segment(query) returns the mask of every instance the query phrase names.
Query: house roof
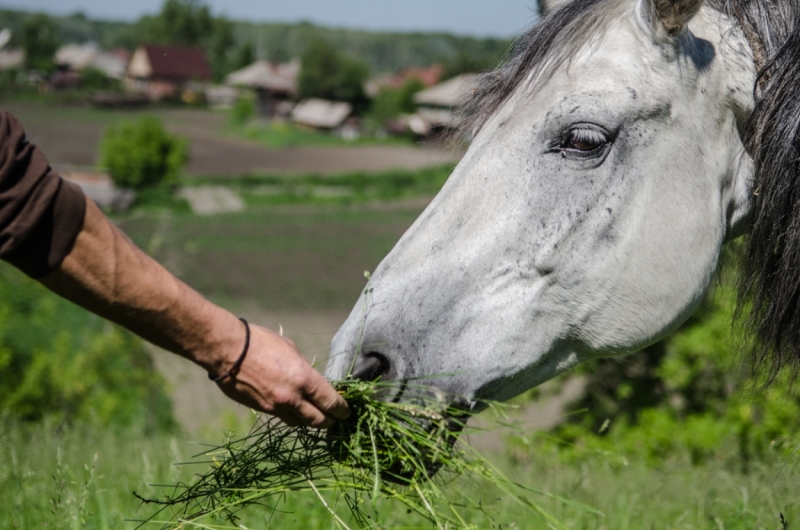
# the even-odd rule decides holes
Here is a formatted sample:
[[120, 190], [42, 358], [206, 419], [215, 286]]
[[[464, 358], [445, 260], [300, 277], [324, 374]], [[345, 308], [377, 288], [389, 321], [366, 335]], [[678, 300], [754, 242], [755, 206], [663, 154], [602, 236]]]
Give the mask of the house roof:
[[318, 128], [330, 129], [334, 129], [342, 125], [351, 114], [353, 109], [351, 104], [344, 102], [337, 102], [319, 99], [307, 99], [297, 104], [292, 113], [292, 119], [298, 123]]
[[415, 68], [413, 67], [405, 68], [392, 75], [384, 76], [372, 79], [367, 82], [365, 86], [366, 93], [371, 97], [375, 98], [380, 91], [387, 89], [397, 89], [403, 87], [410, 79], [417, 79], [426, 87], [430, 87], [436, 84], [439, 80], [444, 71], [444, 67], [440, 64], [436, 63], [426, 68]]
[[55, 58], [56, 64], [67, 66], [74, 70], [79, 71], [83, 70], [92, 65], [99, 52], [98, 44], [92, 43], [84, 44], [68, 44], [61, 47], [56, 51]]
[[[199, 48], [168, 46], [155, 46], [147, 45], [137, 49], [128, 72], [135, 77], [157, 78], [181, 81], [193, 80], [198, 81], [206, 81], [211, 79], [211, 70], [204, 51]], [[139, 68], [140, 71], [132, 71], [134, 66], [141, 67], [144, 60], [147, 64], [147, 68]]]
[[22, 66], [25, 60], [25, 54], [23, 50], [15, 49], [14, 50], [8, 49], [2, 49], [0, 52], [0, 70], [11, 69], [18, 68]]
[[130, 55], [122, 49], [109, 52], [101, 50], [94, 42], [84, 44], [68, 44], [58, 49], [55, 56], [55, 62], [60, 65], [67, 66], [72, 70], [80, 72], [88, 68], [98, 69], [110, 77], [120, 79], [124, 77]]
[[276, 92], [283, 92], [293, 94], [297, 92], [297, 78], [300, 68], [300, 61], [294, 60], [288, 63], [271, 63], [267, 61], [258, 61], [244, 68], [229, 74], [226, 78], [226, 84], [268, 90]]
[[414, 100], [417, 104], [421, 105], [450, 108], [453, 108], [457, 106], [465, 94], [475, 86], [481, 74], [462, 74], [427, 89], [419, 92], [414, 96]]

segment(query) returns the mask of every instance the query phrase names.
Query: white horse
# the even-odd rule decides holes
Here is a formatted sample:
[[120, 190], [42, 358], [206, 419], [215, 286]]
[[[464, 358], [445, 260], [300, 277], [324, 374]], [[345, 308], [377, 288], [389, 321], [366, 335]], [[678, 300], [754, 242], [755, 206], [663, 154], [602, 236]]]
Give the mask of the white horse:
[[723, 243], [753, 230], [745, 291], [754, 297], [755, 330], [764, 344], [757, 357], [771, 352], [777, 370], [797, 349], [800, 231], [797, 127], [800, 122], [800, 54], [797, 0], [665, 0], [567, 0], [541, 8], [547, 15], [515, 44], [504, 66], [486, 76], [464, 107], [475, 140], [443, 189], [378, 267], [349, 318], [334, 338], [325, 376], [334, 380], [348, 375], [404, 381], [440, 374], [417, 383], [434, 385], [448, 394], [450, 402], [476, 410], [481, 400], [506, 400], [587, 360], [632, 353], [666, 336], [684, 322], [702, 299], [715, 272]]

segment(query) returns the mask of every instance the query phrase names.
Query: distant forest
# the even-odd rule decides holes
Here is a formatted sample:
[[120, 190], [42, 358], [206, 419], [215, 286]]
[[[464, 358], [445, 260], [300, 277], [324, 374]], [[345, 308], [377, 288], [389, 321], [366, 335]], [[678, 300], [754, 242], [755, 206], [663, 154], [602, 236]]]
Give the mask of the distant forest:
[[[363, 61], [373, 73], [391, 72], [407, 66], [427, 66], [436, 62], [444, 64], [455, 71], [484, 70], [499, 62], [512, 42], [506, 39], [465, 37], [444, 33], [384, 33], [347, 29], [326, 28], [308, 23], [287, 24], [267, 23], [256, 24], [238, 21], [227, 21], [231, 28], [234, 48], [251, 50], [253, 58], [282, 61], [301, 56], [309, 43], [322, 40], [335, 47], [338, 51]], [[138, 21], [129, 23], [90, 19], [81, 12], [69, 16], [51, 17], [59, 32], [63, 43], [78, 43], [93, 41], [105, 48], [121, 47], [131, 50], [144, 43], [148, 33], [142, 29], [153, 17], [144, 17]], [[25, 20], [34, 13], [12, 10], [0, 10], [0, 28], [7, 27], [12, 31], [12, 46], [20, 44], [13, 39], [18, 39]]]

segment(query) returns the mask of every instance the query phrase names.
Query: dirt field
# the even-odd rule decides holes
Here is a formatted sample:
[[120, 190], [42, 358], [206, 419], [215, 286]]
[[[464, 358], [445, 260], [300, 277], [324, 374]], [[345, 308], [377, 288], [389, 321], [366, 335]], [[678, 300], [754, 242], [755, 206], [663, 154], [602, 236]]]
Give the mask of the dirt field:
[[[381, 171], [397, 168], [414, 169], [458, 161], [462, 153], [429, 146], [408, 147], [391, 145], [298, 147], [281, 150], [271, 150], [258, 143], [228, 136], [224, 132], [228, 117], [226, 113], [203, 110], [157, 109], [153, 111], [162, 119], [169, 130], [189, 138], [191, 142], [191, 161], [186, 171], [192, 175], [237, 175], [249, 173], [313, 173], [326, 174], [350, 171]], [[106, 127], [121, 120], [139, 116], [141, 112], [127, 111], [103, 111], [80, 107], [56, 107], [43, 104], [12, 102], [3, 102], [0, 106], [16, 115], [25, 125], [29, 138], [43, 149], [53, 166], [93, 166], [97, 160], [97, 144]]]

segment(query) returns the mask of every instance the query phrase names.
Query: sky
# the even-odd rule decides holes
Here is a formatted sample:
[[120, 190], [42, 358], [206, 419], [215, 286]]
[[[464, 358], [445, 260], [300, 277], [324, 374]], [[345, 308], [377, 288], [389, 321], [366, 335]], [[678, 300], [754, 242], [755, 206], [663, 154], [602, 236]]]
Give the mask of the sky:
[[[511, 37], [520, 33], [534, 21], [535, 0], [281, 0], [206, 0], [215, 14], [223, 14], [230, 18], [258, 22], [295, 22], [304, 20], [320, 25], [384, 31], [445, 31], [456, 34], [486, 37]], [[90, 17], [117, 20], [134, 20], [143, 15], [157, 13], [163, 0], [0, 0], [0, 7], [30, 11], [43, 11], [57, 16], [82, 11]]]

